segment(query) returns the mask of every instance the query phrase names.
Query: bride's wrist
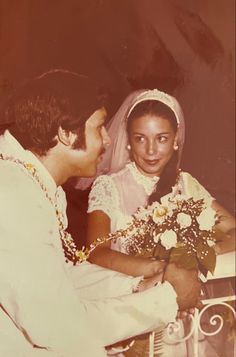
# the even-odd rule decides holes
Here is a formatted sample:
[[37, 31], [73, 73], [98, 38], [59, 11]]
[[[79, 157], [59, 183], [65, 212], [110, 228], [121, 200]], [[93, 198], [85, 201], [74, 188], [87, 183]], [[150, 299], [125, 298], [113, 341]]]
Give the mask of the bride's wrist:
[[166, 264], [162, 261], [154, 260], [153, 258], [152, 265], [152, 276], [154, 276], [158, 274], [162, 274], [164, 272]]
[[162, 283], [163, 281], [164, 271], [160, 272], [162, 273], [159, 273], [152, 277], [148, 278], [142, 278], [137, 285], [133, 290], [134, 293], [139, 292], [141, 292], [153, 287]]

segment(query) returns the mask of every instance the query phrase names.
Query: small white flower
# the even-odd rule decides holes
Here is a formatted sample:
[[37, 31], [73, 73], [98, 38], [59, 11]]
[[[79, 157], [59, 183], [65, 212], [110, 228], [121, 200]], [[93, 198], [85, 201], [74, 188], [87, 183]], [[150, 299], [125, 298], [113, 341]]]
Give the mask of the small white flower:
[[171, 199], [172, 198], [168, 196], [170, 195], [166, 195], [161, 198], [161, 206], [164, 207], [168, 207], [168, 211], [167, 214], [168, 216], [172, 216], [174, 208], [175, 210], [176, 208], [176, 201]]
[[176, 246], [177, 242], [177, 237], [176, 233], [172, 230], [166, 230], [165, 232], [160, 235], [161, 244], [168, 250], [169, 249]]
[[179, 224], [181, 228], [185, 228], [191, 226], [192, 222], [191, 216], [185, 213], [182, 212], [177, 214], [177, 221]]
[[161, 205], [168, 206], [169, 206], [170, 202], [172, 202], [171, 199], [172, 198], [168, 195], [164, 195], [166, 196], [162, 196], [160, 200], [161, 201]]
[[158, 243], [160, 239], [160, 235], [162, 234], [156, 234], [158, 235], [154, 235], [153, 238], [154, 242], [157, 243]]
[[196, 219], [199, 224], [199, 228], [202, 230], [211, 230], [214, 225], [215, 225], [216, 221], [216, 216], [215, 218], [216, 213], [215, 212], [211, 207], [208, 207], [202, 211], [198, 217], [196, 217]]
[[141, 220], [147, 220], [148, 215], [150, 214], [149, 210], [145, 209], [144, 207], [140, 207], [136, 213], [134, 215], [136, 219]]
[[213, 247], [215, 244], [215, 242], [213, 240], [207, 239], [207, 243], [209, 247]]

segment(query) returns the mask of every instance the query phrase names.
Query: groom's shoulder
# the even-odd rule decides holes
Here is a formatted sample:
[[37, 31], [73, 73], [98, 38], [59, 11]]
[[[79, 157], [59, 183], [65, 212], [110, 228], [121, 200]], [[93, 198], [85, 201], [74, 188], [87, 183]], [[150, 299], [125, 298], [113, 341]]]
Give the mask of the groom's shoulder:
[[17, 191], [18, 192], [23, 190], [29, 190], [32, 185], [31, 182], [32, 181], [22, 168], [18, 165], [14, 163], [1, 160], [0, 161], [0, 191], [5, 193], [7, 192], [9, 193], [13, 191]]

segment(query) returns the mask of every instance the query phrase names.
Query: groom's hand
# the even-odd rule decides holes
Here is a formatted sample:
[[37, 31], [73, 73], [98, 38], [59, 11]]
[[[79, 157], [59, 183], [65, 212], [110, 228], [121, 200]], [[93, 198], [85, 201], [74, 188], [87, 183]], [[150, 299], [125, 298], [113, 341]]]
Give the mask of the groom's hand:
[[179, 306], [179, 310], [186, 310], [194, 307], [198, 307], [201, 287], [198, 277], [198, 270], [188, 270], [178, 267], [175, 263], [171, 263], [167, 265], [166, 270], [164, 276], [164, 280], [169, 282], [174, 288], [176, 292], [177, 296], [177, 302]]

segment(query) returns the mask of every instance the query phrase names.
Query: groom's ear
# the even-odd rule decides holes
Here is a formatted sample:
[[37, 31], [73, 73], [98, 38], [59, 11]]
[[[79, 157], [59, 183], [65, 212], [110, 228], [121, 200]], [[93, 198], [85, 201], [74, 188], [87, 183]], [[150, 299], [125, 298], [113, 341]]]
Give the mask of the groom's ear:
[[70, 131], [63, 129], [60, 127], [59, 126], [58, 133], [58, 141], [62, 143], [63, 145], [72, 147], [77, 137], [77, 134], [73, 133]]

